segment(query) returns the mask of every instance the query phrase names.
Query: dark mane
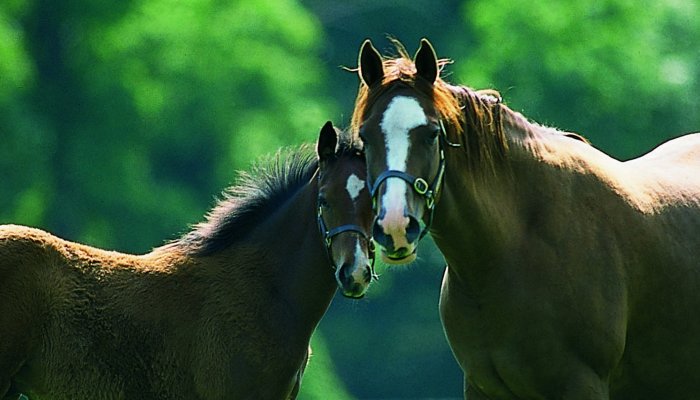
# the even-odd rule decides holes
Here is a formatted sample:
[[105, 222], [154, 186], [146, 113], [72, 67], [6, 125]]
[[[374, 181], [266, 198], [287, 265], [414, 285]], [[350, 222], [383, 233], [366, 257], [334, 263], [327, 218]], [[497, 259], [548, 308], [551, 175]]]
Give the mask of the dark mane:
[[[211, 255], [246, 237], [247, 233], [288, 200], [300, 189], [311, 181], [319, 166], [314, 146], [310, 144], [305, 144], [298, 147], [281, 149], [273, 155], [264, 157], [255, 164], [249, 172], [240, 172], [235, 185], [225, 189], [217, 203], [207, 215], [205, 221], [194, 226], [192, 231], [167, 245], [176, 247], [189, 254], [197, 256]], [[336, 157], [351, 153], [360, 154], [360, 148], [348, 134], [340, 134]]]
[[[399, 55], [394, 57], [382, 56], [384, 77], [380, 86], [371, 90], [361, 81], [351, 121], [351, 129], [356, 138], [367, 111], [377, 99], [397, 85], [405, 85], [423, 93], [432, 99], [435, 108], [445, 125], [449, 142], [460, 144], [468, 155], [467, 162], [470, 169], [483, 172], [493, 170], [501, 159], [507, 156], [508, 145], [504, 130], [504, 121], [508, 121], [524, 129], [544, 129], [590, 144], [588, 140], [576, 133], [559, 131], [553, 128], [548, 128], [532, 122], [503, 104], [501, 96], [498, 91], [490, 89], [476, 90], [465, 86], [448, 84], [440, 75], [436, 80], [432, 85], [418, 77], [415, 65], [404, 46], [397, 39], [390, 39]], [[439, 74], [443, 74], [445, 66], [452, 63], [451, 59], [437, 59]]]
[[455, 133], [465, 152], [469, 155], [468, 159], [469, 165], [472, 169], [493, 170], [498, 162], [506, 156], [507, 144], [503, 126], [503, 117], [512, 111], [502, 103], [501, 95], [496, 90], [483, 90], [477, 91], [464, 86], [455, 86], [447, 85], [451, 92], [459, 102], [462, 113], [461, 129], [457, 129]]
[[287, 201], [292, 195], [309, 182], [318, 168], [316, 154], [312, 145], [303, 145], [297, 148], [282, 149], [271, 156], [264, 157], [248, 172], [240, 172], [235, 185], [226, 189], [217, 203], [207, 215], [205, 221], [195, 225], [193, 230], [169, 245], [177, 247], [192, 255], [201, 256], [210, 255], [226, 248], [235, 242], [245, 237], [250, 230], [268, 215]]

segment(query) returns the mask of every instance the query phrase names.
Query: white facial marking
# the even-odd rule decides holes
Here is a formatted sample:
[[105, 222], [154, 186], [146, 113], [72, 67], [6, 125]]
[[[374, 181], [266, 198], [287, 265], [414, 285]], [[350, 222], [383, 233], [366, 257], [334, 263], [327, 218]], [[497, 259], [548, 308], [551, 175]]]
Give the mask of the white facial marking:
[[346, 184], [346, 189], [351, 199], [354, 201], [356, 200], [360, 193], [365, 187], [365, 181], [360, 179], [354, 173], [348, 177]]
[[[410, 145], [409, 134], [411, 130], [419, 126], [427, 124], [427, 118], [423, 109], [415, 98], [403, 96], [396, 96], [389, 104], [384, 113], [380, 126], [384, 135], [387, 151], [387, 169], [405, 172], [406, 168], [408, 152]], [[382, 222], [385, 233], [392, 235], [395, 241], [400, 241], [401, 238], [393, 235], [402, 235], [405, 242], [405, 231], [408, 220], [403, 214], [406, 206], [406, 199], [407, 183], [399, 179], [388, 179], [386, 183], [386, 191], [381, 200], [386, 209], [386, 214]]]
[[364, 276], [364, 267], [367, 263], [367, 259], [365, 253], [362, 249], [359, 239], [356, 243], [355, 256], [355, 261], [356, 265], [360, 265], [361, 267], [355, 270], [352, 275], [355, 280], [359, 282], [363, 282]]

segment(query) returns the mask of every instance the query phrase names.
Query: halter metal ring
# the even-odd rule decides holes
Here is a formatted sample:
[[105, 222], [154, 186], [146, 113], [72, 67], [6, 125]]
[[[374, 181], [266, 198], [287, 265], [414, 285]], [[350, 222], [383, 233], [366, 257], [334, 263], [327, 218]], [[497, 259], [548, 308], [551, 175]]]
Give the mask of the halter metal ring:
[[420, 195], [424, 195], [428, 192], [429, 186], [429, 185], [425, 179], [418, 177], [414, 179], [413, 186], [413, 187], [416, 193]]
[[434, 206], [435, 202], [435, 199], [433, 191], [429, 191], [425, 196], [426, 206], [427, 209], [432, 210]]
[[323, 237], [324, 242], [326, 246], [326, 252], [333, 270], [337, 270], [337, 267], [334, 262], [332, 255], [332, 241], [334, 237], [346, 232], [351, 232], [357, 234], [360, 238], [366, 242], [368, 251], [368, 256], [370, 263], [370, 271], [373, 279], [377, 280], [377, 276], [374, 271], [375, 257], [375, 246], [372, 239], [360, 226], [353, 224], [346, 224], [330, 229], [328, 229], [324, 219], [321, 205], [318, 205], [317, 221], [320, 232]]

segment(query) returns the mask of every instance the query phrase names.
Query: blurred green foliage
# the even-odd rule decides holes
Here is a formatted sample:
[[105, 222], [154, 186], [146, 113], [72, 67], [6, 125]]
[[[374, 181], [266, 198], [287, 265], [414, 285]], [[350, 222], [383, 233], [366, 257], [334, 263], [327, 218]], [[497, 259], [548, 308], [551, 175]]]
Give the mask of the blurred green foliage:
[[492, 87], [500, 89], [507, 103], [539, 122], [578, 132], [589, 138], [596, 146], [621, 159], [633, 158], [648, 151], [661, 141], [699, 128], [698, 100], [700, 53], [698, 42], [700, 31], [698, 2], [685, 0], [585, 0], [574, 2], [536, 0], [525, 2], [491, 0], [466, 2], [462, 12], [479, 41], [478, 45], [454, 55], [459, 61], [455, 68], [459, 80], [475, 87]]
[[[700, 26], [698, 3], [690, 0], [598, 0], [565, 1], [463, 0], [430, 1], [360, 0], [356, 1], [296, 0], [124, 0], [117, 2], [86, 0], [3, 0], [0, 4], [0, 223], [18, 223], [41, 227], [69, 239], [121, 251], [144, 252], [187, 230], [188, 224], [198, 222], [213, 202], [212, 197], [236, 178], [235, 170], [246, 169], [252, 160], [283, 145], [315, 141], [320, 126], [329, 118], [339, 125], [348, 124], [357, 85], [357, 75], [340, 70], [339, 65], [354, 67], [360, 42], [370, 36], [381, 51], [392, 51], [385, 34], [396, 35], [413, 53], [421, 36], [430, 38], [440, 57], [452, 58], [448, 80], [474, 87], [499, 89], [508, 105], [536, 121], [582, 134], [603, 150], [621, 159], [638, 156], [664, 140], [700, 128], [699, 100]], [[461, 373], [447, 347], [436, 311], [443, 261], [430, 242], [422, 243], [421, 260], [408, 268], [380, 268], [381, 278], [361, 302], [337, 298], [313, 339], [314, 353], [302, 387], [302, 399], [461, 398]]]
[[294, 0], [269, 2], [241, 1], [236, 2], [160, 0], [119, 2], [112, 6], [86, 1], [31, 0], [4, 4], [0, 10], [0, 32], [6, 32], [2, 41], [2, 83], [0, 120], [3, 134], [2, 171], [12, 171], [3, 185], [0, 212], [2, 219], [49, 226], [58, 234], [91, 243], [140, 252], [160, 243], [166, 231], [171, 235], [183, 230], [183, 221], [194, 222], [204, 212], [212, 196], [230, 182], [236, 169], [245, 168], [255, 156], [283, 145], [313, 140], [319, 127], [333, 112], [333, 103], [322, 96], [326, 73], [316, 61], [322, 30], [317, 20]]

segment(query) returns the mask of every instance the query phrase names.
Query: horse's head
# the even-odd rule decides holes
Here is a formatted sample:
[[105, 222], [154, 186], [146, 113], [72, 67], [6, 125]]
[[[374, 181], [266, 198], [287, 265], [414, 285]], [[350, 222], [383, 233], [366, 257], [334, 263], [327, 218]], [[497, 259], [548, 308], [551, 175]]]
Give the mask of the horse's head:
[[317, 146], [319, 166], [318, 222], [331, 262], [335, 269], [336, 279], [344, 296], [358, 298], [364, 295], [373, 277], [374, 250], [373, 243], [369, 234], [373, 218], [370, 198], [366, 184], [366, 167], [364, 155], [361, 150], [353, 145], [350, 135], [343, 136], [329, 121], [321, 130]]
[[358, 62], [361, 81], [361, 93], [358, 97], [353, 123], [364, 145], [367, 161], [369, 183], [376, 217], [373, 226], [374, 239], [381, 248], [384, 262], [402, 264], [415, 260], [417, 243], [425, 234], [431, 222], [435, 200], [441, 185], [444, 168], [444, 159], [441, 145], [443, 128], [440, 114], [434, 106], [433, 85], [438, 77], [439, 68], [435, 53], [428, 41], [424, 39], [414, 59], [402, 58], [384, 61], [368, 39], [363, 43]]

